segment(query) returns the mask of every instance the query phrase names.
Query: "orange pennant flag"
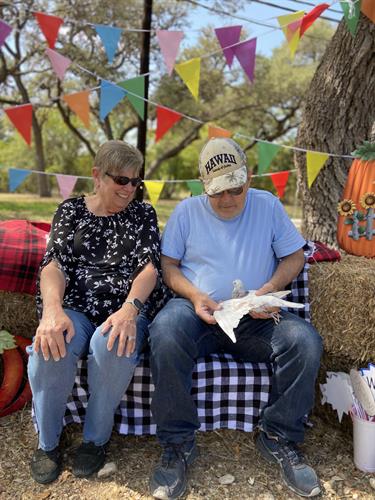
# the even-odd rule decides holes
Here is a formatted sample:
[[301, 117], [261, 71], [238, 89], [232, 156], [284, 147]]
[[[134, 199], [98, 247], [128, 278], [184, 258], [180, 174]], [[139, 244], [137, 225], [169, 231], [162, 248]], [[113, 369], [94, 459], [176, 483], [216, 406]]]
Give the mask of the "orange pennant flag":
[[29, 146], [30, 146], [31, 142], [32, 111], [33, 111], [31, 104], [26, 104], [22, 105], [16, 106], [10, 108], [4, 109], [5, 112], [13, 124]]
[[63, 22], [62, 18], [56, 16], [50, 15], [40, 12], [34, 12], [34, 15], [37, 20], [41, 30], [43, 33], [47, 41], [50, 48], [54, 49], [58, 33], [60, 27]]
[[209, 125], [208, 128], [208, 138], [210, 139], [216, 137], [230, 137], [232, 136], [232, 132], [222, 128]]
[[179, 113], [172, 110], [168, 108], [165, 108], [161, 106], [157, 106], [156, 112], [157, 118], [157, 122], [156, 137], [155, 139], [157, 143], [171, 127], [181, 119], [182, 115]]
[[375, 4], [374, 0], [362, 0], [361, 5], [361, 9], [362, 13], [368, 17], [374, 24], [375, 22]]
[[71, 94], [65, 95], [63, 96], [63, 100], [66, 102], [73, 112], [75, 112], [88, 129], [90, 125], [90, 118], [89, 114], [90, 110], [89, 103], [89, 97], [90, 91], [86, 90], [87, 91], [83, 91]]

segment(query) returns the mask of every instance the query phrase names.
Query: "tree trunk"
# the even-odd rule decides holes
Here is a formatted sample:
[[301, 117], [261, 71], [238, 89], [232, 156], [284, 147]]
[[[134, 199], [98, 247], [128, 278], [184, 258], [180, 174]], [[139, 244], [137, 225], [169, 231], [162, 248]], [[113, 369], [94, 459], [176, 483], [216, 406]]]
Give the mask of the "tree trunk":
[[[41, 172], [45, 172], [45, 166], [46, 168], [45, 160], [43, 142], [42, 132], [42, 128], [33, 111], [32, 126], [34, 139], [35, 155], [35, 162], [36, 170]], [[39, 195], [42, 197], [51, 197], [49, 178], [48, 180], [48, 175], [40, 174], [42, 175], [38, 175]]]
[[[364, 140], [369, 140], [375, 120], [374, 84], [375, 80], [375, 25], [366, 17], [361, 15], [356, 36], [352, 37], [347, 28], [344, 19], [340, 24], [326, 51], [320, 64], [313, 78], [307, 95], [301, 123], [297, 136], [296, 146], [305, 149], [342, 155], [349, 154]], [[302, 230], [306, 238], [317, 240], [336, 246], [337, 203], [341, 198], [351, 160], [330, 156], [309, 190], [307, 183], [306, 166], [306, 156], [304, 152], [296, 151], [295, 160], [298, 171], [298, 184], [302, 201], [303, 213]]]

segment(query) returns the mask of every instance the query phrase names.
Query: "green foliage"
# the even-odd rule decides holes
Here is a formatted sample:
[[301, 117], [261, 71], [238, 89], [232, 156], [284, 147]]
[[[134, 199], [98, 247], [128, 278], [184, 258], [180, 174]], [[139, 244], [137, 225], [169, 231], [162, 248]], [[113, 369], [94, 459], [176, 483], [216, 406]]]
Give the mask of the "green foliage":
[[362, 145], [357, 148], [352, 154], [355, 158], [358, 158], [364, 161], [371, 161], [375, 160], [375, 142], [365, 141], [364, 141]]
[[8, 350], [12, 349], [16, 347], [16, 343], [14, 337], [8, 331], [4, 330], [0, 330], [0, 355], [4, 353], [4, 350]]

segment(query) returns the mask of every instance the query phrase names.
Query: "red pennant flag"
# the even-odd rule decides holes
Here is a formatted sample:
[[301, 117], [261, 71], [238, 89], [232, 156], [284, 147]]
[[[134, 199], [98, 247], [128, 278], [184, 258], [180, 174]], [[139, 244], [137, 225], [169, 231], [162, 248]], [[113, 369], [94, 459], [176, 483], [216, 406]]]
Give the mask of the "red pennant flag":
[[43, 33], [47, 41], [50, 48], [54, 49], [58, 33], [60, 27], [63, 22], [63, 19], [59, 17], [45, 14], [41, 12], [34, 12], [34, 15], [37, 20], [41, 30]]
[[181, 114], [170, 109], [159, 106], [158, 105], [156, 110], [157, 120], [156, 137], [155, 139], [157, 143], [171, 127], [180, 120], [182, 116]]
[[283, 171], [271, 174], [271, 178], [274, 185], [277, 191], [278, 195], [280, 199], [283, 197], [290, 172], [288, 171]]
[[31, 142], [32, 109], [32, 104], [25, 104], [23, 105], [15, 106], [10, 108], [4, 109], [5, 112], [13, 124], [29, 146]]
[[320, 4], [315, 7], [303, 17], [301, 21], [300, 32], [300, 36], [301, 38], [304, 33], [314, 22], [322, 13], [323, 11], [327, 9], [330, 5], [326, 3], [321, 3], [323, 4]]

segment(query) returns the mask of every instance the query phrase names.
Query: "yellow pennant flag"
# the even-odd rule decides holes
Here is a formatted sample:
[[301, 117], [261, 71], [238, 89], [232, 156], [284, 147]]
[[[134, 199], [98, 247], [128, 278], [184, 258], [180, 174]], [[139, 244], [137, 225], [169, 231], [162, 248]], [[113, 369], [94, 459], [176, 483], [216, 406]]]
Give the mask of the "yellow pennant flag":
[[284, 15], [277, 18], [280, 26], [287, 40], [290, 49], [291, 59], [293, 59], [300, 39], [300, 21], [304, 15], [304, 11], [297, 11], [296, 13]]
[[190, 60], [179, 64], [175, 64], [174, 68], [178, 74], [184, 82], [192, 94], [196, 101], [198, 100], [199, 88], [200, 74], [200, 70], [201, 58], [194, 58]]
[[220, 127], [217, 127], [209, 125], [208, 128], [208, 138], [221, 137], [231, 137], [233, 133], [228, 130]]
[[165, 183], [164, 182], [156, 181], [144, 181], [145, 186], [147, 190], [152, 206], [156, 206], [157, 203]]
[[320, 153], [309, 151], [306, 152], [307, 173], [308, 187], [310, 188], [328, 158], [329, 155], [325, 153]]

